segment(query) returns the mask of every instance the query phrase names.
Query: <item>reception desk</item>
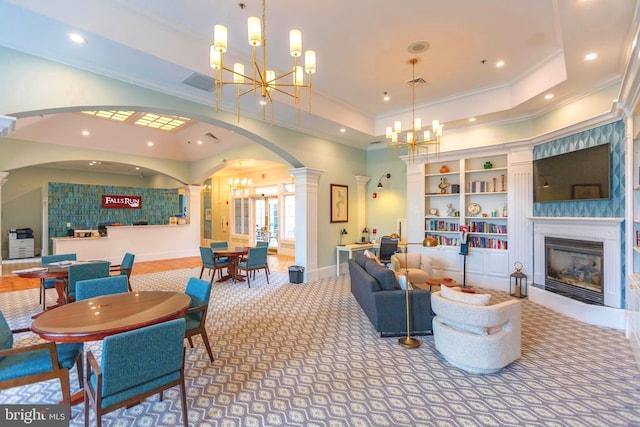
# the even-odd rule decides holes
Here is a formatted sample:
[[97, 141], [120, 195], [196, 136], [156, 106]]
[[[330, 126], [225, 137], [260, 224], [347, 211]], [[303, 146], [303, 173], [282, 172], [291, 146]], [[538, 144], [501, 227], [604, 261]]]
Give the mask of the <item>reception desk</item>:
[[107, 237], [92, 237], [80, 238], [66, 237], [52, 238], [53, 246], [53, 254], [76, 253], [78, 258], [83, 260], [94, 259], [106, 260], [119, 265], [125, 252], [130, 252], [136, 256], [136, 261], [148, 261], [195, 256], [199, 256], [199, 229], [191, 224], [183, 225], [156, 225], [134, 226], [107, 226]]

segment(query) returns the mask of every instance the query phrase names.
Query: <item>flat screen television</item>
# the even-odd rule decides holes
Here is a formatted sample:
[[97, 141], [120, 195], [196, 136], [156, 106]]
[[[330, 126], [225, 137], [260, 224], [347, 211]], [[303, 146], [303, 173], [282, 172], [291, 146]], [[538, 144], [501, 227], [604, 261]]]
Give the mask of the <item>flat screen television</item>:
[[607, 143], [596, 146], [582, 149], [558, 155], [534, 160], [533, 165], [533, 192], [534, 202], [580, 201], [610, 199], [610, 172], [611, 144]]

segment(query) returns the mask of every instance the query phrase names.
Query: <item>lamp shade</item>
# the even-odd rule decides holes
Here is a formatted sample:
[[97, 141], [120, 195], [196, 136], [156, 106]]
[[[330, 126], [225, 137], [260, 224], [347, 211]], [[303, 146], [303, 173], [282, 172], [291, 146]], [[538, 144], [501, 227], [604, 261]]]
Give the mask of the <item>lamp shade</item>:
[[261, 30], [261, 22], [259, 18], [255, 17], [248, 17], [248, 40], [251, 46], [260, 46], [262, 41]]
[[301, 31], [293, 28], [290, 32], [290, 52], [291, 56], [297, 57], [301, 56], [302, 52], [302, 36]]
[[227, 50], [227, 28], [223, 25], [214, 25], [214, 45], [215, 49], [224, 54]]

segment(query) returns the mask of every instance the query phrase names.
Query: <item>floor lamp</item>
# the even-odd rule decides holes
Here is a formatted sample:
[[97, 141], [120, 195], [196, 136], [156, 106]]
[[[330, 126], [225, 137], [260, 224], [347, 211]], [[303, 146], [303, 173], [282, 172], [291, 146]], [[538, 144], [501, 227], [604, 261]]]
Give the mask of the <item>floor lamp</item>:
[[424, 247], [433, 247], [437, 246], [437, 242], [435, 238], [431, 237], [426, 237], [422, 243], [413, 243], [407, 242], [405, 249], [405, 275], [406, 281], [405, 288], [406, 310], [407, 336], [398, 340], [399, 345], [405, 348], [416, 348], [421, 345], [421, 341], [411, 337], [410, 330], [410, 315], [409, 292], [409, 288], [410, 284], [408, 278], [408, 245], [421, 245]]

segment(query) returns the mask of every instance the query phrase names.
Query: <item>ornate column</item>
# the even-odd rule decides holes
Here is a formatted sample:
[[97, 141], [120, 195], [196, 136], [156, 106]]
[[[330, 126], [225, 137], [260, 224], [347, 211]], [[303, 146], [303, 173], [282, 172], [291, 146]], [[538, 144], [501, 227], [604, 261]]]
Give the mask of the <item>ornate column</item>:
[[[9, 172], [0, 172], [0, 231], [2, 230], [1, 222], [2, 214], [2, 185], [8, 181], [7, 177], [9, 174]], [[0, 249], [3, 247], [3, 243], [4, 233], [0, 232]], [[0, 250], [0, 261], [4, 258], [2, 258], [2, 253]]]
[[[356, 236], [361, 236], [362, 230], [367, 227], [366, 196], [366, 185], [371, 179], [371, 177], [365, 176], [356, 176], [357, 204], [358, 208], [357, 215], [357, 221], [356, 223], [358, 235]], [[360, 241], [359, 237], [356, 239]]]
[[305, 268], [303, 282], [311, 282], [318, 279], [318, 204], [319, 178], [324, 172], [324, 170], [315, 169], [303, 167], [304, 168], [293, 169], [289, 171], [295, 178], [295, 215], [296, 219], [295, 240], [295, 263]]

